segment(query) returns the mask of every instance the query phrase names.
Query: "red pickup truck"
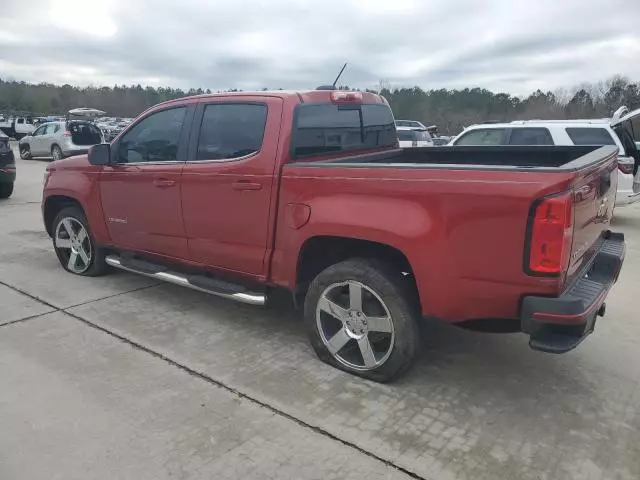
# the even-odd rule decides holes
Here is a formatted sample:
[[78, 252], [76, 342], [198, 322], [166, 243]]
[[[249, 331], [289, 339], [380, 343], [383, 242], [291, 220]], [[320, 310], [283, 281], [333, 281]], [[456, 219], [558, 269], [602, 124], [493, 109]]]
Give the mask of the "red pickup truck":
[[455, 147], [399, 149], [393, 116], [385, 99], [372, 93], [317, 90], [220, 94], [174, 100], [149, 109], [111, 143], [94, 146], [87, 155], [52, 162], [47, 168], [42, 203], [44, 222], [63, 268], [76, 275], [97, 276], [114, 267], [246, 303], [261, 305], [275, 289], [287, 289], [302, 306], [312, 345], [321, 359], [346, 371], [379, 381], [391, 381], [407, 371], [419, 352], [419, 321], [426, 316], [457, 324], [501, 321], [529, 336], [531, 348], [558, 354], [573, 349], [592, 331], [597, 317], [604, 314], [606, 295], [618, 277], [625, 253], [624, 237], [608, 229], [614, 206], [617, 179], [615, 147]]

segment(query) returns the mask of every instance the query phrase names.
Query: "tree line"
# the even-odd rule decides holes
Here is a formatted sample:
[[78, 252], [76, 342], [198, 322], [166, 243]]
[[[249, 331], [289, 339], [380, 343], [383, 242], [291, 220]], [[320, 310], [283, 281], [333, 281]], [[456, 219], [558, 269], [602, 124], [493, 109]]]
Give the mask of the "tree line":
[[[525, 97], [519, 97], [506, 93], [495, 93], [483, 88], [450, 89], [394, 88], [387, 82], [382, 81], [376, 90], [387, 98], [397, 118], [418, 120], [430, 125], [438, 125], [442, 134], [456, 134], [468, 125], [488, 121], [508, 121], [522, 119], [548, 119], [609, 117], [620, 106], [625, 105], [631, 109], [640, 108], [640, 82], [634, 83], [622, 76], [615, 76], [608, 80], [592, 84], [585, 84], [575, 88], [552, 91], [536, 91]], [[109, 116], [134, 117], [148, 107], [164, 101], [198, 94], [211, 93], [211, 89], [181, 89], [147, 86], [81, 87], [43, 83], [35, 84], [0, 79], [0, 113], [29, 112], [35, 115], [59, 115], [77, 107], [89, 107], [104, 110]]]

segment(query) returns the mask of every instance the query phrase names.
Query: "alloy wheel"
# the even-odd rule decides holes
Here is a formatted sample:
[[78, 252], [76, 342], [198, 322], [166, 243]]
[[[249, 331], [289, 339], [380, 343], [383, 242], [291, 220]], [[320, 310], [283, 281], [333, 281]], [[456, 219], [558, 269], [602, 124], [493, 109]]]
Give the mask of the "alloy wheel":
[[93, 251], [90, 238], [86, 229], [76, 218], [70, 217], [65, 217], [58, 223], [55, 233], [55, 247], [64, 261], [68, 270], [77, 274], [81, 274], [88, 270], [91, 264]]
[[316, 325], [325, 346], [333, 357], [348, 368], [359, 371], [368, 371], [379, 367], [387, 361], [394, 347], [395, 334], [391, 314], [381, 297], [369, 287], [359, 282], [351, 280], [330, 285], [322, 292], [316, 308]]

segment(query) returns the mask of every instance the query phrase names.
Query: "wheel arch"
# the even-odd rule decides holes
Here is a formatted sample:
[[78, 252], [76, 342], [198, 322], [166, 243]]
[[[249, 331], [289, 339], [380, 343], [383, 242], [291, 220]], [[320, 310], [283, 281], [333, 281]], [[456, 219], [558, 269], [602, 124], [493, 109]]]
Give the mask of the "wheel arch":
[[43, 207], [43, 218], [46, 230], [49, 236], [53, 238], [53, 222], [57, 214], [64, 208], [72, 206], [80, 208], [86, 216], [86, 212], [80, 201], [76, 198], [64, 195], [52, 195], [45, 199]]
[[295, 294], [297, 301], [304, 297], [310, 284], [317, 275], [328, 267], [346, 260], [355, 258], [374, 259], [390, 264], [406, 277], [411, 283], [418, 301], [420, 300], [413, 270], [407, 256], [399, 248], [386, 244], [358, 238], [335, 236], [315, 236], [307, 239], [302, 245], [298, 254], [296, 269], [296, 285]]

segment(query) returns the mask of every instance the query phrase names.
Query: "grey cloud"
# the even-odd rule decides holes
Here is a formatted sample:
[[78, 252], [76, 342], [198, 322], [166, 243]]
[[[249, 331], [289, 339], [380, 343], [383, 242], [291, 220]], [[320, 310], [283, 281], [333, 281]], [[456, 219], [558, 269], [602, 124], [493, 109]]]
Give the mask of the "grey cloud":
[[[96, 35], [53, 23], [50, 13], [51, 0], [4, 0], [3, 5], [3, 28], [0, 32], [0, 69], [2, 76], [33, 81], [86, 84], [143, 83], [151, 82], [184, 88], [307, 88], [331, 82], [344, 61], [350, 64], [341, 82], [353, 86], [371, 88], [384, 78], [396, 86], [418, 85], [429, 88], [478, 86], [518, 93], [530, 88], [552, 89], [621, 74], [640, 79], [640, 64], [632, 59], [640, 57], [640, 34], [631, 18], [639, 6], [624, 0], [541, 0], [535, 3], [514, 0], [508, 8], [499, 0], [440, 0], [436, 2], [360, 0], [327, 0], [307, 6], [294, 0], [247, 1], [225, 0], [208, 1], [202, 0], [113, 0], [104, 3], [107, 16], [118, 29], [113, 36]], [[99, 21], [99, 15], [75, 19], [70, 7], [69, 22]], [[603, 40], [628, 46], [609, 51], [601, 47]], [[78, 2], [86, 10], [91, 3]], [[593, 55], [583, 53], [593, 47]]]

